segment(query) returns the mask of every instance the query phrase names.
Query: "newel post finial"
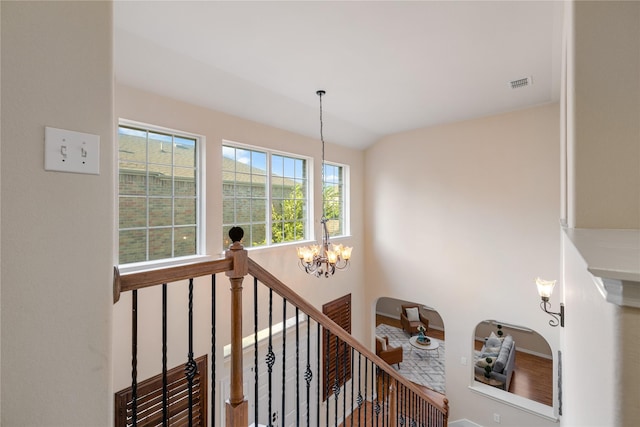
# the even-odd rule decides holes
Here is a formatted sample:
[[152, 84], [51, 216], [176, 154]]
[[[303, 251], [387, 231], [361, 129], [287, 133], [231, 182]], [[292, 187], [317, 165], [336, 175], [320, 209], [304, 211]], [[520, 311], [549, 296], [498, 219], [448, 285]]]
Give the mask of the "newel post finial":
[[231, 278], [238, 278], [243, 277], [248, 274], [247, 252], [244, 248], [241, 242], [244, 235], [244, 230], [240, 227], [235, 226], [230, 229], [228, 234], [233, 243], [229, 247], [225, 254], [225, 258], [233, 258], [233, 269], [226, 272], [226, 275]]

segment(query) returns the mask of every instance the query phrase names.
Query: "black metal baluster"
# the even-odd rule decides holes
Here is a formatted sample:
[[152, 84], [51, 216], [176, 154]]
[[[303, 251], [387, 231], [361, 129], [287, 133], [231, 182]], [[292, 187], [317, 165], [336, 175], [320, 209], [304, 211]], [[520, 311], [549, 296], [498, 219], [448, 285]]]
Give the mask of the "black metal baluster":
[[411, 427], [412, 426], [411, 419], [412, 421], [411, 402], [412, 394], [413, 392], [411, 390], [407, 389], [407, 393], [406, 400], [405, 422], [407, 427]]
[[365, 425], [366, 427], [367, 415], [367, 407], [366, 403], [367, 395], [367, 390], [368, 370], [368, 359], [369, 358], [365, 357], [365, 366], [364, 381], [365, 379], [364, 386], [364, 398], [365, 402], [364, 409], [364, 419]]
[[402, 424], [402, 397], [403, 387], [401, 383], [397, 382], [396, 399], [396, 425], [399, 426]]
[[324, 366], [325, 374], [325, 381], [324, 386], [325, 384], [326, 408], [326, 412], [325, 417], [326, 423], [326, 427], [329, 427], [329, 376], [330, 362], [329, 347], [330, 337], [328, 331], [324, 330], [326, 338], [325, 349], [324, 348], [325, 362]]
[[411, 390], [407, 390], [407, 394], [406, 413], [406, 421], [407, 427], [412, 427], [412, 420], [413, 414], [411, 408], [412, 397], [413, 393]]
[[429, 418], [430, 420], [430, 412], [431, 410], [429, 406], [426, 402], [423, 401], [424, 412], [423, 419], [423, 426], [427, 426], [430, 425]]
[[285, 412], [286, 400], [286, 336], [287, 332], [286, 317], [286, 310], [287, 300], [283, 297], [283, 307], [282, 330], [282, 391], [281, 414], [282, 420], [280, 425], [285, 425], [285, 419], [286, 410]]
[[358, 354], [359, 358], [358, 363], [358, 393], [357, 397], [358, 413], [359, 421], [361, 418], [361, 414], [363, 399], [361, 391], [362, 386], [361, 379], [361, 374], [362, 370], [361, 365], [362, 359], [362, 355], [359, 351]]
[[343, 391], [343, 423], [347, 422], [346, 421], [346, 406], [347, 376], [346, 372], [347, 366], [347, 343], [343, 341], [343, 379], [342, 383]]
[[380, 401], [380, 424], [384, 427], [385, 423], [386, 405], [387, 401], [385, 399], [386, 394], [384, 388], [385, 384], [387, 380], [387, 373], [380, 369], [378, 377], [378, 401]]
[[338, 336], [336, 334], [335, 339], [335, 354], [334, 361], [335, 359], [334, 374], [334, 382], [333, 389], [335, 406], [334, 409], [334, 425], [338, 426], [338, 413], [339, 399], [340, 389], [339, 366], [339, 351], [340, 345]]
[[415, 403], [416, 403], [416, 396], [415, 392], [411, 391], [410, 408], [411, 420], [410, 425], [413, 427], [417, 427], [417, 411]]
[[211, 352], [212, 355], [211, 360], [211, 417], [211, 426], [215, 425], [215, 421], [216, 413], [215, 409], [216, 395], [216, 350], [215, 352], [216, 344], [216, 291], [216, 275], [212, 273], [211, 280]]
[[137, 427], [137, 290], [133, 290], [132, 293], [132, 426]]
[[414, 404], [415, 397], [415, 393], [412, 391], [410, 391], [409, 409], [410, 417], [410, 425], [411, 427], [415, 427], [416, 426], [415, 421], [416, 416]]
[[167, 427], [168, 423], [168, 392], [167, 369], [167, 285], [166, 283], [162, 285], [162, 382], [163, 386], [162, 391], [162, 407], [163, 419], [162, 426]]
[[295, 313], [295, 338], [296, 342], [295, 346], [296, 356], [296, 409], [296, 426], [300, 426], [300, 417], [299, 415], [300, 411], [300, 407], [299, 403], [300, 393], [299, 386], [300, 382], [299, 349], [299, 322], [298, 318], [299, 314], [299, 310], [296, 306]]
[[185, 366], [185, 372], [188, 383], [188, 405], [189, 427], [193, 427], [193, 380], [197, 372], [197, 366], [194, 360], [193, 347], [193, 278], [189, 278], [188, 316], [188, 360]]
[[272, 372], [273, 366], [275, 362], [275, 356], [273, 352], [272, 341], [272, 319], [273, 297], [273, 291], [270, 287], [269, 294], [269, 322], [268, 329], [269, 327], [268, 350], [266, 360], [268, 371], [268, 426], [272, 426]]
[[403, 405], [404, 425], [407, 426], [409, 425], [408, 420], [408, 412], [407, 408], [408, 398], [408, 389], [405, 387], [403, 387], [404, 392], [403, 395]]
[[388, 405], [389, 401], [388, 396], [388, 388], [389, 376], [385, 371], [382, 380], [382, 393], [383, 409], [382, 414], [383, 426], [388, 426]]
[[258, 353], [258, 279], [254, 277], [254, 347], [254, 419], [254, 426], [258, 427], [259, 423], [258, 421], [259, 417], [259, 390]]
[[401, 414], [402, 412], [401, 421], [402, 425], [405, 426], [407, 425], [407, 418], [406, 403], [407, 399], [406, 397], [407, 393], [407, 389], [403, 385], [402, 390], [402, 403], [401, 407], [402, 409]]
[[396, 396], [396, 425], [399, 426], [402, 424], [402, 419], [401, 415], [402, 411], [402, 401], [401, 396], [402, 398], [403, 387], [401, 383], [396, 383], [397, 385]]
[[[379, 408], [377, 392], [377, 386], [375, 374], [376, 369], [374, 369], [375, 364], [372, 362], [371, 376], [372, 390], [371, 396], [372, 406], [372, 415], [374, 418], [371, 423], [376, 425], [374, 426], [378, 426], [378, 422]], [[373, 398], [375, 394], [375, 399]]]
[[[387, 424], [390, 425], [392, 424], [392, 417], [394, 414], [389, 410], [391, 409], [390, 404], [392, 397], [394, 400], [397, 396], [392, 396], [392, 392], [391, 388], [392, 382], [395, 379], [391, 378], [393, 377], [387, 376]], [[395, 391], [395, 387], [394, 386], [393, 391]]]
[[307, 361], [305, 374], [306, 388], [306, 401], [307, 405], [306, 410], [307, 411], [306, 416], [307, 427], [310, 427], [310, 387], [313, 376], [310, 366], [311, 355], [310, 350], [311, 334], [310, 330], [311, 326], [311, 321], [309, 316], [307, 314]]
[[410, 421], [410, 426], [412, 427], [416, 427], [415, 418], [416, 416], [414, 404], [415, 394], [413, 391], [410, 391], [409, 407]]
[[351, 386], [351, 427], [353, 427], [354, 411], [354, 371], [353, 373], [354, 366], [353, 368], [354, 360], [354, 351], [355, 351], [353, 347], [351, 347], [351, 362], [350, 366]]
[[401, 385], [403, 384], [398, 383], [397, 398], [397, 425], [403, 425], [404, 421], [402, 417], [402, 394], [405, 388]]
[[317, 378], [318, 376], [317, 383], [317, 411], [316, 423], [317, 427], [321, 426], [320, 425], [320, 409], [321, 405], [320, 404], [321, 400], [320, 385], [321, 372], [320, 367], [320, 359], [321, 337], [321, 327], [320, 323], [317, 323], [317, 347], [316, 351], [317, 357]]

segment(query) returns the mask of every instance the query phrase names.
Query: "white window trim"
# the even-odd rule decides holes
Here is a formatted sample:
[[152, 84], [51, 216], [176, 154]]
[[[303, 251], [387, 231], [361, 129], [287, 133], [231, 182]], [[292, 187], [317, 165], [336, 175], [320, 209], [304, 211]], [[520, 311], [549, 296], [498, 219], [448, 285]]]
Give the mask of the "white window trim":
[[206, 254], [206, 169], [205, 165], [206, 153], [206, 137], [203, 135], [181, 130], [169, 128], [124, 118], [119, 118], [116, 126], [115, 135], [118, 135], [120, 126], [137, 128], [183, 136], [196, 139], [196, 198], [198, 207], [196, 211], [197, 242], [195, 255], [123, 264], [119, 264], [119, 159], [118, 150], [119, 144], [116, 144], [115, 156], [116, 172], [114, 177], [115, 187], [115, 242], [114, 249], [115, 263], [121, 273], [129, 273], [206, 261], [214, 258]]
[[[324, 164], [341, 167], [343, 174], [343, 198], [342, 202], [343, 208], [343, 234], [336, 236], [331, 236], [331, 240], [347, 237], [351, 237], [350, 226], [350, 170], [349, 165], [340, 163], [327, 161], [325, 160]], [[323, 198], [322, 190], [324, 183], [321, 183], [321, 193]]]

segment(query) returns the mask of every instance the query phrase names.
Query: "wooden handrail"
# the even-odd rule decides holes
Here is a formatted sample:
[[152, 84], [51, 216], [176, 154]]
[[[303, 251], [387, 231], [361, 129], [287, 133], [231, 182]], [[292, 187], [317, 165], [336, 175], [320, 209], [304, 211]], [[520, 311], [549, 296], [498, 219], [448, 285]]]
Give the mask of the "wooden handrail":
[[222, 258], [222, 259], [159, 269], [125, 274], [121, 275], [117, 266], [114, 269], [113, 293], [114, 299], [114, 303], [118, 302], [121, 293], [129, 291], [162, 284], [176, 282], [182, 280], [215, 274], [233, 270], [233, 258]]
[[255, 277], [262, 283], [273, 290], [302, 311], [319, 324], [373, 362], [379, 367], [385, 371], [388, 375], [444, 413], [445, 417], [448, 417], [448, 399], [444, 398], [439, 402], [429, 395], [425, 393], [423, 389], [417, 385], [407, 380], [399, 374], [382, 359], [354, 338], [342, 328], [322, 312], [306, 301], [291, 289], [254, 261], [252, 259], [248, 259], [249, 274]]
[[[254, 261], [248, 258], [248, 273], [291, 303], [331, 333], [373, 362], [388, 375], [442, 412], [447, 420], [449, 410], [448, 399], [439, 395], [428, 393], [421, 387], [407, 380], [399, 374], [382, 359], [355, 339], [331, 319]], [[117, 266], [114, 269], [113, 289], [114, 303], [118, 302], [121, 293], [158, 285], [171, 283], [214, 274], [234, 271], [234, 258], [228, 256], [222, 259], [140, 272], [121, 274]]]

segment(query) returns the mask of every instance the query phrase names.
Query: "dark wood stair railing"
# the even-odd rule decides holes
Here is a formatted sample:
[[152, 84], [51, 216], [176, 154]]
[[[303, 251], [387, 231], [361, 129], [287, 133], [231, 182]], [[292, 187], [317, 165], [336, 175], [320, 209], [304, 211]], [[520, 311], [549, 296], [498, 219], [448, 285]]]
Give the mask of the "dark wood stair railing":
[[[375, 426], [379, 421], [388, 426], [404, 425], [408, 427], [421, 426], [445, 427], [448, 422], [448, 400], [442, 395], [427, 392], [421, 387], [405, 379], [390, 366], [315, 307], [254, 261], [248, 258], [247, 252], [237, 240], [232, 238], [234, 243], [226, 253], [224, 259], [121, 275], [118, 268], [114, 267], [114, 304], [118, 301], [121, 293], [132, 291], [136, 295], [139, 289], [189, 280], [191, 284], [196, 277], [213, 276], [211, 287], [215, 288], [215, 274], [225, 273], [231, 281], [231, 362], [230, 397], [226, 404], [226, 426], [248, 426], [248, 403], [243, 395], [242, 300], [242, 281], [247, 274], [253, 276], [255, 283], [259, 282], [283, 298], [284, 304], [289, 304], [296, 308], [296, 318], [299, 310], [318, 324], [318, 332], [323, 328], [347, 346], [353, 360], [351, 364], [353, 370], [355, 361], [354, 351], [358, 353], [358, 361], [364, 358], [365, 366], [371, 365], [371, 372], [364, 377], [365, 392], [364, 401], [367, 400], [367, 376], [371, 375], [371, 399], [376, 401], [374, 414], [370, 412], [370, 416], [376, 419]], [[346, 400], [343, 406], [343, 425], [347, 425], [346, 419], [351, 419], [351, 425], [361, 425], [362, 411], [362, 397], [358, 395], [358, 408], [353, 408], [354, 379], [351, 379], [352, 409], [347, 418]], [[132, 386], [136, 388], [136, 342], [132, 346], [133, 355]], [[373, 386], [375, 366], [376, 389], [374, 394]], [[336, 395], [336, 426], [338, 404]], [[215, 390], [210, 400], [215, 400]], [[353, 424], [357, 415], [359, 423]], [[309, 320], [306, 326], [311, 330]], [[214, 377], [211, 382], [213, 387], [215, 383]], [[311, 380], [307, 379], [307, 389]], [[212, 406], [211, 416], [215, 416]], [[317, 377], [318, 388], [321, 382]], [[346, 395], [346, 382], [343, 386]], [[362, 380], [358, 376], [358, 385]], [[132, 425], [137, 425], [134, 418]], [[132, 315], [136, 316], [134, 307]], [[367, 409], [364, 405], [365, 417]]]

